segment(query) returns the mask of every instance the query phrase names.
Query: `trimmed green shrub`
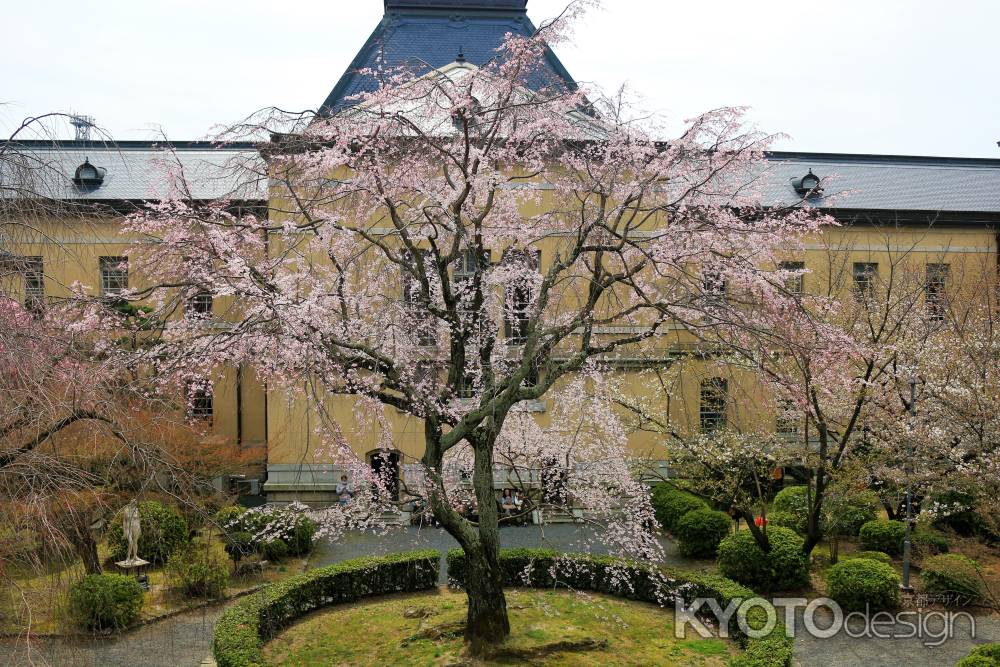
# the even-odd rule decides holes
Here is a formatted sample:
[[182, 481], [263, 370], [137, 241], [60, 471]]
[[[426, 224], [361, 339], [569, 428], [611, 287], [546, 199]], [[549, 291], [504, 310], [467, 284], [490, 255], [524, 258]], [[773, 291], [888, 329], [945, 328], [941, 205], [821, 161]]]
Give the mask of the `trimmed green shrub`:
[[317, 569], [268, 586], [238, 602], [224, 612], [215, 626], [213, 638], [213, 655], [219, 667], [257, 667], [263, 664], [262, 645], [296, 619], [314, 610], [330, 605], [351, 602], [374, 595], [431, 590], [437, 586], [441, 553], [436, 551], [423, 551], [380, 557], [360, 558]]
[[680, 518], [690, 511], [708, 508], [707, 502], [688, 492], [680, 490], [670, 484], [663, 483], [655, 486], [652, 492], [651, 501], [657, 521], [668, 533], [673, 533]]
[[719, 543], [730, 533], [731, 518], [724, 513], [705, 508], [688, 512], [678, 520], [674, 531], [678, 541], [678, 545], [681, 555], [692, 558], [710, 558], [716, 555]]
[[949, 538], [942, 532], [926, 528], [922, 528], [915, 531], [911, 537], [912, 546], [916, 555], [921, 558], [925, 558], [931, 556], [948, 552], [950, 548]]
[[[187, 523], [177, 510], [155, 501], [144, 501], [139, 503], [140, 525], [141, 530], [138, 543], [138, 556], [155, 564], [165, 563], [171, 554], [182, 545], [188, 542], [189, 537]], [[127, 556], [128, 546], [122, 526], [122, 514], [120, 511], [112, 521], [107, 533], [107, 540], [110, 552], [114, 560], [122, 560]]]
[[[715, 575], [634, 563], [611, 557], [602, 557], [585, 554], [558, 553], [548, 549], [501, 549], [500, 560], [505, 586], [558, 587], [593, 591], [624, 598], [661, 604], [665, 596], [677, 595], [689, 603], [696, 598], [714, 598], [726, 609], [733, 600], [745, 600], [757, 596], [754, 591], [729, 579]], [[781, 621], [768, 636], [760, 639], [748, 639], [739, 627], [734, 613], [729, 627], [730, 635], [741, 639], [746, 652], [729, 664], [739, 667], [785, 667], [791, 664], [793, 650], [792, 639], [786, 638]], [[447, 555], [449, 581], [454, 584], [463, 584], [465, 575], [465, 553], [460, 549], [452, 549]], [[765, 609], [755, 608], [747, 614], [750, 627], [761, 627], [766, 617]]]
[[990, 644], [984, 644], [976, 647], [964, 658], [955, 667], [1000, 667], [1000, 643], [992, 643]]
[[980, 600], [983, 596], [983, 587], [980, 575], [980, 565], [974, 560], [959, 554], [943, 554], [927, 558], [922, 562], [921, 575], [924, 592], [951, 596], [951, 604], [968, 604]]
[[899, 521], [881, 519], [867, 522], [861, 526], [859, 533], [860, 544], [867, 550], [883, 552], [890, 555], [899, 555], [902, 551], [905, 532], [905, 524]]
[[892, 566], [875, 560], [862, 558], [852, 558], [836, 564], [829, 569], [826, 576], [828, 596], [836, 600], [846, 611], [863, 611], [867, 608], [876, 611], [895, 608], [900, 604], [900, 579]]
[[892, 564], [892, 558], [886, 553], [878, 551], [862, 551], [849, 556], [845, 559], [867, 559], [876, 561], [887, 564]]
[[768, 525], [787, 528], [801, 534], [805, 534], [807, 525], [805, 517], [797, 516], [789, 511], [772, 509], [768, 512], [767, 517]]
[[808, 584], [808, 559], [802, 551], [804, 540], [791, 529], [773, 526], [766, 530], [771, 549], [765, 555], [748, 529], [740, 531], [723, 539], [718, 547], [718, 561], [720, 572], [725, 576], [745, 585], [768, 592], [772, 590], [789, 590], [803, 587]]
[[172, 580], [172, 585], [185, 595], [193, 597], [219, 597], [224, 593], [229, 581], [229, 571], [227, 562], [215, 552], [203, 545], [188, 544], [171, 555], [167, 564], [167, 572]]
[[102, 574], [100, 575], [88, 575], [70, 587], [69, 594], [69, 605], [72, 616], [82, 627], [93, 630], [109, 630], [125, 628], [138, 617], [144, 600], [143, 591], [135, 578], [118, 574]]
[[808, 496], [809, 490], [807, 486], [800, 485], [798, 486], [789, 486], [784, 488], [776, 494], [771, 504], [771, 512], [786, 512], [797, 519], [802, 521], [804, 529], [809, 509]]

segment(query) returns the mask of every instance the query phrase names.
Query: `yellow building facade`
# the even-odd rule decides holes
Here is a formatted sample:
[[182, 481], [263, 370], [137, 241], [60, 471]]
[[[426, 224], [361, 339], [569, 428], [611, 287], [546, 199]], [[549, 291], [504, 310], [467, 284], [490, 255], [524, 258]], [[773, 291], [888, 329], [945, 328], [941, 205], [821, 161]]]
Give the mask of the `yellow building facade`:
[[[1000, 160], [776, 152], [768, 155], [763, 198], [767, 206], [791, 205], [804, 197], [803, 181], [814, 175], [822, 186], [812, 192], [807, 203], [828, 213], [840, 223], [787, 256], [788, 268], [804, 270], [798, 290], [846, 298], [866, 282], [897, 271], [919, 277], [927, 299], [972, 288], [999, 265], [997, 230], [1000, 223]], [[259, 212], [274, 210], [264, 189], [240, 188], [225, 178], [230, 161], [259, 159], [252, 145], [219, 148], [196, 142], [181, 142], [168, 146], [151, 142], [121, 142], [112, 146], [84, 141], [24, 142], [17, 149], [32, 153], [54, 167], [40, 193], [67, 205], [57, 217], [37, 212], [27, 224], [0, 226], [11, 231], [0, 237], [0, 289], [30, 305], [67, 297], [73, 285], [85, 285], [92, 293], [112, 295], [123, 287], [141, 287], [141, 277], [128, 273], [127, 257], [137, 240], [122, 231], [124, 217], [144, 202], [168, 196], [171, 185], [165, 163], [182, 165], [195, 202], [227, 197]], [[331, 501], [341, 472], [317, 434], [317, 413], [306, 386], [292, 391], [270, 387], [250, 367], [219, 369], [211, 396], [197, 404], [200, 418], [209, 419], [212, 436], [236, 444], [252, 455], [242, 474], [258, 479], [269, 500]], [[744, 428], [795, 429], [777, 422], [774, 407], [750, 380], [707, 361], [678, 362], [694, 345], [680, 327], [651, 342], [657, 354], [623, 355], [614, 362], [622, 384], [650, 405], [658, 405], [673, 429], [687, 435], [725, 423]], [[463, 62], [487, 59], [506, 30], [531, 30], [523, 1], [476, 3], [460, 11], [447, 3], [387, 0], [385, 16], [322, 107], [335, 114], [348, 96], [364, 87], [354, 73], [395, 38], [400, 58], [419, 57], [431, 67], [453, 66], [460, 52]], [[391, 427], [401, 473], [423, 453], [423, 426], [419, 419], [386, 406], [385, 419]], [[360, 457], [370, 456], [378, 448], [377, 435], [355, 423], [353, 397], [329, 396], [321, 399]], [[666, 437], [636, 428], [630, 435], [630, 451], [653, 462], [665, 459], [670, 446]], [[551, 407], [545, 399], [527, 407], [544, 426]], [[232, 304], [221, 300], [201, 305], [221, 320]], [[541, 271], [545, 271], [555, 254], [555, 244], [538, 248]], [[647, 375], [658, 368], [670, 390], [657, 393]], [[548, 64], [554, 76], [570, 79], [553, 54]], [[432, 48], [412, 35], [438, 34]], [[81, 179], [88, 165], [95, 168], [93, 180]]]

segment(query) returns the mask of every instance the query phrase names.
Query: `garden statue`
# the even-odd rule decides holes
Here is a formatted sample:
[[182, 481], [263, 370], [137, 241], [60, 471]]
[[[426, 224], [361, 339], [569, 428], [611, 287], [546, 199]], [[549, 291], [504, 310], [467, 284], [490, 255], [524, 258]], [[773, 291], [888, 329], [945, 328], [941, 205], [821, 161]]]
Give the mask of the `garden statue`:
[[135, 500], [133, 500], [124, 508], [123, 515], [123, 532], [128, 545], [127, 554], [124, 562], [128, 564], [136, 563], [140, 560], [138, 556], [138, 542], [141, 531], [139, 508]]

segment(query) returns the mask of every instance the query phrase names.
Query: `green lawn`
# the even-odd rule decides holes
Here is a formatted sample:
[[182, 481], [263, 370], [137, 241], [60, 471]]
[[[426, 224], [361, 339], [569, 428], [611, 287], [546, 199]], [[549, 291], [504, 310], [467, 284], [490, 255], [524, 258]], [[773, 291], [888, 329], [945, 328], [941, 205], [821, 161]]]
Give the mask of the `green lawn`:
[[442, 589], [432, 592], [372, 599], [361, 603], [335, 607], [312, 614], [287, 629], [265, 647], [266, 664], [291, 666], [380, 665], [434, 666], [443, 665], [545, 665], [558, 666], [661, 665], [722, 666], [740, 651], [734, 642], [711, 639], [675, 639], [672, 613], [656, 606], [597, 595], [547, 590], [508, 590], [507, 595], [513, 634], [488, 661], [471, 661], [463, 654], [462, 625], [466, 612], [465, 592]]

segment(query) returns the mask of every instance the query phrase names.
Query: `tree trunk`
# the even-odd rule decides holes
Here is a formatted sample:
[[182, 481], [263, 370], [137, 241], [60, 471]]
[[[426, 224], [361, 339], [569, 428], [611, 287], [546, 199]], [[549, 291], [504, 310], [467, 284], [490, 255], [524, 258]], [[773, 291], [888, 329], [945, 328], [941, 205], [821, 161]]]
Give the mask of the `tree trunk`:
[[510, 629], [503, 587], [503, 577], [499, 561], [499, 517], [493, 473], [492, 438], [484, 437], [476, 442], [473, 483], [478, 505], [478, 542], [466, 548], [466, 578], [465, 587], [468, 598], [468, 612], [465, 636], [474, 655], [481, 652], [485, 646], [502, 642], [510, 633]]
[[502, 574], [497, 553], [487, 553], [485, 550], [466, 550], [465, 588], [468, 598], [468, 610], [465, 637], [473, 654], [481, 654], [486, 647], [502, 642], [510, 633], [510, 628], [503, 586]]
[[81, 557], [87, 574], [102, 574], [102, 568], [98, 554], [96, 541], [92, 539], [86, 543], [80, 542], [75, 543], [77, 553]]

